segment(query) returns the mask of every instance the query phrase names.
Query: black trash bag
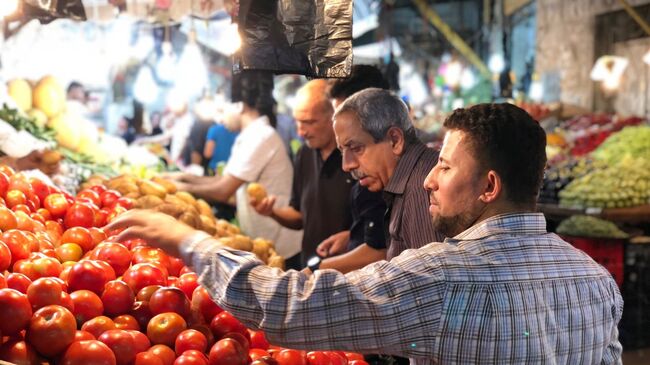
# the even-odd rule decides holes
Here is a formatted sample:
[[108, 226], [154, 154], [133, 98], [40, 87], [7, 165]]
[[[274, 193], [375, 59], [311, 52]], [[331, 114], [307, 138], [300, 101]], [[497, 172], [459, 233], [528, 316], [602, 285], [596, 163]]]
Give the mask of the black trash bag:
[[234, 56], [234, 72], [245, 70], [265, 70], [280, 74], [301, 74], [311, 77], [347, 77], [351, 74], [352, 60], [352, 20], [353, 4], [352, 0], [239, 0], [239, 8], [231, 12], [236, 15], [242, 46]]
[[24, 19], [38, 19], [41, 24], [45, 24], [59, 18], [66, 18], [83, 21], [87, 20], [85, 9], [82, 3], [82, 0], [24, 0], [23, 5], [22, 12]]

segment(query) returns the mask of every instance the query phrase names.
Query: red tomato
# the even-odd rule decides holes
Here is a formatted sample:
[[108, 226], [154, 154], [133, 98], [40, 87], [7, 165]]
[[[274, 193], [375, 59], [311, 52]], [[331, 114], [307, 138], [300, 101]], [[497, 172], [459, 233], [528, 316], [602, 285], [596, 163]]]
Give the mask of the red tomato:
[[[9, 177], [4, 171], [0, 171], [0, 195], [4, 197], [5, 196], [7, 191], [8, 191], [9, 181]], [[6, 165], [1, 165], [4, 166]]]
[[128, 331], [133, 337], [135, 342], [136, 348], [136, 353], [146, 351], [151, 347], [151, 343], [146, 335], [139, 331], [132, 330], [128, 330]]
[[165, 345], [160, 344], [152, 346], [147, 352], [154, 354], [157, 357], [161, 359], [163, 363], [162, 365], [172, 365], [176, 357], [175, 352], [169, 347]]
[[104, 343], [112, 350], [115, 355], [117, 365], [127, 365], [131, 363], [135, 360], [136, 352], [136, 346], [134, 338], [132, 334], [124, 330], [108, 330], [99, 336], [98, 340]]
[[62, 235], [60, 239], [61, 243], [75, 243], [82, 247], [84, 252], [88, 252], [94, 248], [93, 238], [88, 229], [83, 227], [73, 227], [66, 230]]
[[16, 228], [23, 231], [33, 232], [34, 230], [34, 223], [32, 218], [26, 213], [22, 211], [18, 211], [15, 213], [17, 222], [17, 226]]
[[75, 333], [75, 337], [73, 342], [88, 340], [96, 340], [96, 337], [91, 333], [84, 330], [77, 330]]
[[50, 305], [42, 308], [35, 312], [32, 317], [26, 334], [26, 340], [41, 354], [45, 356], [50, 357], [57, 355], [62, 352], [73, 342], [77, 326], [73, 314], [67, 309], [58, 305]]
[[173, 364], [176, 365], [208, 365], [208, 359], [202, 353], [198, 353], [189, 351], [176, 358]]
[[47, 196], [43, 202], [44, 209], [47, 209], [53, 218], [57, 218], [64, 217], [70, 205], [64, 194], [60, 193], [55, 193]]
[[31, 185], [32, 189], [34, 193], [39, 199], [42, 203], [44, 201], [46, 197], [52, 193], [52, 190], [50, 186], [42, 181], [42, 180], [35, 178], [30, 178], [29, 181]]
[[240, 343], [240, 344], [244, 349], [247, 354], [250, 348], [250, 342], [248, 338], [241, 333], [239, 332], [231, 332], [226, 334], [221, 338], [223, 339], [227, 338], [231, 338], [235, 340]]
[[17, 220], [13, 211], [5, 207], [0, 207], [0, 230], [5, 231], [17, 228]]
[[11, 266], [16, 262], [20, 260], [27, 259], [31, 252], [31, 244], [25, 232], [13, 229], [4, 232], [0, 238], [1, 241], [5, 243], [11, 252]]
[[330, 358], [326, 353], [318, 351], [307, 352], [308, 365], [333, 365], [331, 360]]
[[230, 338], [219, 340], [219, 341], [212, 346], [209, 353], [209, 365], [246, 365], [248, 361], [248, 354], [241, 345], [240, 343], [235, 340]]
[[188, 350], [197, 350], [201, 352], [205, 352], [207, 350], [208, 342], [207, 338], [201, 332], [191, 329], [189, 329], [182, 332], [176, 337], [175, 342], [175, 353], [179, 356]]
[[370, 365], [364, 360], [352, 360], [347, 364], [350, 365]]
[[185, 274], [185, 272], [181, 272], [182, 269], [186, 267], [182, 259], [177, 257], [169, 256], [169, 274], [173, 276], [178, 276], [184, 274]]
[[70, 294], [73, 304], [74, 312], [74, 316], [76, 319], [78, 324], [81, 325], [87, 321], [103, 314], [103, 305], [99, 296], [90, 290], [78, 290], [71, 293]]
[[101, 206], [102, 207], [106, 207], [111, 208], [116, 204], [117, 200], [121, 197], [120, 193], [114, 190], [106, 190], [106, 191], [100, 194]]
[[67, 228], [76, 227], [84, 227], [88, 228], [93, 226], [94, 221], [95, 217], [92, 208], [85, 204], [80, 203], [76, 203], [67, 209], [64, 219], [64, 224]]
[[7, 287], [18, 291], [21, 293], [26, 294], [29, 286], [32, 282], [28, 277], [23, 274], [17, 273], [9, 273], [6, 277]]
[[285, 349], [280, 351], [274, 355], [279, 365], [308, 365], [307, 355], [305, 351], [292, 350], [288, 349]]
[[192, 307], [197, 308], [203, 317], [206, 322], [210, 323], [213, 319], [217, 315], [223, 311], [210, 297], [207, 291], [204, 287], [198, 286], [194, 291], [192, 295]]
[[187, 273], [180, 276], [178, 280], [174, 286], [179, 288], [186, 294], [187, 298], [191, 298], [194, 291], [198, 285], [198, 274], [191, 272], [193, 273]]
[[155, 291], [151, 296], [149, 300], [149, 307], [153, 315], [155, 315], [167, 312], [173, 312], [179, 314], [184, 318], [188, 318], [190, 314], [190, 302], [185, 294], [181, 289], [173, 287], [164, 287]]
[[213, 318], [210, 324], [210, 328], [216, 339], [221, 339], [226, 334], [232, 332], [236, 332], [240, 333], [244, 335], [248, 335], [247, 328], [238, 320], [234, 317], [228, 312], [223, 311]]
[[149, 308], [148, 302], [144, 301], [135, 301], [129, 314], [133, 316], [137, 321], [141, 329], [144, 330], [146, 329], [149, 322], [153, 316]]
[[102, 226], [106, 223], [104, 221], [102, 224], [98, 225], [97, 226], [98, 227], [91, 227], [89, 231], [92, 237], [94, 246], [95, 246], [104, 241], [107, 239], [107, 236], [103, 229], [99, 228], [96, 228]]
[[249, 330], [250, 342], [251, 349], [252, 348], [256, 348], [265, 350], [269, 348], [269, 344], [267, 340], [263, 331], [257, 331]]
[[112, 242], [105, 242], [99, 244], [92, 252], [90, 256], [91, 259], [104, 261], [110, 264], [114, 270], [116, 275], [119, 276], [123, 274], [129, 267], [131, 263], [131, 253], [123, 244]]
[[5, 199], [7, 207], [12, 208], [18, 205], [23, 205], [27, 203], [27, 198], [24, 192], [15, 189], [13, 190], [9, 190], [6, 194]]
[[136, 295], [136, 300], [139, 301], [144, 301], [149, 302], [151, 296], [159, 289], [163, 287], [160, 285], [150, 285], [140, 289], [140, 290]]
[[140, 246], [131, 249], [132, 255], [132, 264], [145, 263], [157, 263], [163, 266], [169, 271], [170, 264], [169, 257], [162, 249], [145, 246]]
[[124, 213], [128, 210], [122, 206], [116, 205], [111, 210], [106, 218], [106, 223], [108, 223], [112, 222], [115, 218]]
[[81, 327], [81, 330], [85, 331], [93, 335], [94, 339], [98, 339], [104, 332], [111, 330], [117, 329], [117, 326], [111, 318], [104, 316], [98, 316], [84, 322]]
[[147, 336], [153, 344], [164, 344], [170, 346], [174, 346], [176, 337], [188, 327], [183, 317], [175, 313], [162, 313], [152, 317], [147, 326]]
[[131, 266], [123, 275], [123, 279], [135, 293], [144, 287], [150, 285], [158, 285], [165, 286], [167, 282], [166, 281], [167, 275], [157, 266], [150, 263], [142, 263]]
[[11, 339], [0, 346], [0, 359], [13, 364], [26, 364], [33, 365], [40, 364], [44, 361], [38, 355], [31, 344], [29, 344], [24, 341], [16, 339]]
[[348, 352], [344, 352], [344, 354], [348, 361], [352, 361], [357, 360], [365, 361], [365, 359], [363, 355], [358, 353]]
[[96, 206], [100, 206], [101, 205], [101, 201], [100, 196], [97, 192], [90, 189], [84, 189], [77, 194], [76, 199], [76, 200], [85, 199], [86, 199]]
[[31, 283], [27, 290], [27, 296], [34, 310], [38, 309], [45, 306], [55, 304], [59, 304], [61, 299], [61, 295], [63, 288], [59, 281], [52, 279], [54, 278], [40, 278]]
[[[15, 174], [15, 170], [9, 166], [5, 165], [0, 165], [0, 172], [4, 173], [8, 178], [14, 175]], [[9, 181], [9, 179], [6, 180]]]
[[32, 310], [31, 305], [26, 295], [14, 289], [5, 288], [0, 290], [0, 313], [0, 332], [4, 336], [16, 334], [27, 327], [32, 316]]
[[134, 202], [134, 200], [128, 197], [122, 197], [118, 198], [115, 204], [116, 206], [120, 206], [128, 210], [133, 208]]
[[332, 361], [332, 365], [348, 365], [348, 361], [345, 355], [338, 352], [332, 351], [326, 351], [325, 353], [329, 356], [331, 361]]
[[7, 287], [7, 283], [5, 278], [4, 275], [0, 274], [0, 289], [8, 288]]
[[61, 360], [61, 365], [116, 365], [116, 358], [110, 348], [100, 341], [94, 340], [89, 340], [87, 341], [80, 341], [72, 343], [65, 352]]
[[95, 192], [101, 196], [107, 189], [104, 185], [98, 184], [92, 186], [88, 189]]
[[43, 277], [58, 277], [60, 274], [63, 268], [60, 262], [56, 258], [50, 257], [41, 257], [32, 259], [32, 268], [35, 276], [32, 280]]
[[250, 365], [278, 365], [278, 362], [271, 356], [265, 356], [261, 357], [256, 359], [257, 360], [252, 361]]
[[118, 316], [113, 319], [117, 329], [129, 330], [133, 330], [140, 331], [140, 326], [136, 318], [131, 315], [127, 314], [123, 314]]
[[55, 252], [60, 261], [64, 263], [67, 262], [76, 262], [80, 260], [83, 255], [83, 250], [78, 244], [72, 243], [64, 243], [55, 248]]
[[71, 269], [68, 276], [68, 285], [71, 291], [84, 290], [90, 290], [97, 294], [101, 294], [103, 292], [105, 284], [109, 281], [115, 279], [115, 274], [110, 265], [104, 262], [96, 260], [83, 260], [74, 264]]
[[164, 365], [163, 360], [158, 357], [154, 354], [150, 352], [141, 352], [137, 354], [136, 355], [134, 365]]
[[110, 316], [115, 316], [124, 314], [130, 311], [135, 301], [135, 295], [125, 282], [121, 280], [111, 280], [105, 286], [101, 298], [104, 308], [105, 313]]
[[0, 242], [0, 272], [3, 272], [8, 269], [10, 265], [12, 260], [11, 251], [7, 245], [1, 241]]
[[122, 242], [121, 243], [126, 246], [129, 250], [133, 250], [134, 248], [142, 246], [147, 246], [147, 244], [144, 240], [136, 238], [137, 239], [132, 239], [126, 240]]
[[266, 356], [270, 356], [270, 354], [265, 350], [257, 348], [251, 348], [249, 351], [249, 358], [253, 361]]

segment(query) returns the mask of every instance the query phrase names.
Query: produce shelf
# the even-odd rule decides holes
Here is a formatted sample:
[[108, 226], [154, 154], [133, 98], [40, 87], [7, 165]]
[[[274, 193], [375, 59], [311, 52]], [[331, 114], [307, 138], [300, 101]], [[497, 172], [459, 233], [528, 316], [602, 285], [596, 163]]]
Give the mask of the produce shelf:
[[545, 214], [548, 220], [561, 220], [572, 215], [583, 214], [589, 215], [615, 222], [630, 223], [646, 223], [650, 222], [650, 205], [646, 205], [624, 208], [590, 208], [580, 209], [561, 207], [557, 205], [549, 204], [537, 204], [538, 211]]

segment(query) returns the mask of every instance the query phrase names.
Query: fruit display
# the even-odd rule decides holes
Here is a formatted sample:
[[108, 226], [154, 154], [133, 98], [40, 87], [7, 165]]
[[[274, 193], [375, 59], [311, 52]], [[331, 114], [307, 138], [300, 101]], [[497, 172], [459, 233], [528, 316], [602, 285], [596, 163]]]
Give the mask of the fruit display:
[[583, 176], [601, 167], [605, 167], [605, 164], [595, 162], [589, 158], [568, 158], [563, 161], [550, 166], [545, 173], [545, 175], [539, 198], [539, 203], [554, 204], [559, 204], [559, 192], [575, 179]]
[[613, 223], [596, 217], [584, 215], [574, 215], [562, 221], [557, 228], [557, 233], [565, 235], [580, 237], [608, 238], [619, 239], [623, 239], [628, 238], [628, 234], [621, 230]]
[[627, 127], [623, 129], [609, 138], [592, 153], [592, 157], [597, 160], [604, 162], [610, 165], [615, 165], [624, 159], [629, 158], [638, 158], [650, 160], [650, 126], [645, 125]]
[[118, 365], [172, 364], [229, 365], [332, 364], [368, 365], [360, 354], [332, 351], [302, 351], [280, 348], [269, 344], [263, 332], [249, 329], [213, 302], [205, 288], [198, 285], [198, 277], [179, 258], [173, 257], [141, 240], [134, 239], [118, 243], [113, 238], [114, 233], [100, 228], [131, 207], [133, 200], [103, 185], [87, 186], [74, 196], [0, 165], [0, 309], [0, 359], [14, 364], [101, 364]]

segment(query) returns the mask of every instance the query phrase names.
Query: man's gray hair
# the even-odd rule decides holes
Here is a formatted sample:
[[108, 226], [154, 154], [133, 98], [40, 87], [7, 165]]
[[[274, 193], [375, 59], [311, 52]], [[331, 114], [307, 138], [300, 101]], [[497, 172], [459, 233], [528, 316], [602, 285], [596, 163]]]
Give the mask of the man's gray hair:
[[415, 129], [409, 116], [409, 112], [405, 103], [397, 96], [393, 93], [387, 90], [376, 88], [368, 88], [355, 93], [349, 97], [339, 106], [334, 115], [334, 120], [339, 115], [344, 113], [351, 112], [355, 114], [359, 120], [363, 129], [371, 135], [376, 142], [383, 140], [391, 127], [396, 127], [402, 130], [405, 139], [407, 143], [412, 143], [416, 140]]

